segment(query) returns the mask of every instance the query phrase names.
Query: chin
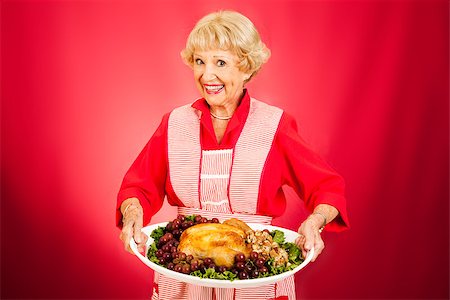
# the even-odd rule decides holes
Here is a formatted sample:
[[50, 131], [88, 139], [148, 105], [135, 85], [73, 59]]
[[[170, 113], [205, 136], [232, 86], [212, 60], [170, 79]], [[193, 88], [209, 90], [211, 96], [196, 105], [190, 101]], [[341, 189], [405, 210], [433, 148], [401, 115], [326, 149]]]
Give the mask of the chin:
[[212, 95], [206, 94], [204, 97], [206, 101], [210, 106], [213, 105], [220, 105], [224, 103], [224, 97], [216, 95]]

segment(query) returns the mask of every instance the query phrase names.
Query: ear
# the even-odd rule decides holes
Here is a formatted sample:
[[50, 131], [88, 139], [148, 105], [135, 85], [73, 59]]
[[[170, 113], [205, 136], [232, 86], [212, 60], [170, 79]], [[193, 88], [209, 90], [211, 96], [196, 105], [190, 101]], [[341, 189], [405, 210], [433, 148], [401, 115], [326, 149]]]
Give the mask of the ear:
[[243, 78], [245, 82], [248, 81], [252, 74], [250, 73], [245, 73], [243, 77]]

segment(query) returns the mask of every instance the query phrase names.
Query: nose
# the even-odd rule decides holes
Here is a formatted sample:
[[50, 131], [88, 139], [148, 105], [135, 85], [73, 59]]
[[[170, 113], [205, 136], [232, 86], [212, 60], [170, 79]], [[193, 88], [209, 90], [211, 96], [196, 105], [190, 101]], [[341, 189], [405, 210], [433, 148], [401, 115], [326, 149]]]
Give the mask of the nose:
[[204, 72], [202, 76], [205, 81], [207, 81], [212, 80], [217, 78], [216, 73], [216, 72], [215, 68], [213, 64], [205, 64], [205, 67]]

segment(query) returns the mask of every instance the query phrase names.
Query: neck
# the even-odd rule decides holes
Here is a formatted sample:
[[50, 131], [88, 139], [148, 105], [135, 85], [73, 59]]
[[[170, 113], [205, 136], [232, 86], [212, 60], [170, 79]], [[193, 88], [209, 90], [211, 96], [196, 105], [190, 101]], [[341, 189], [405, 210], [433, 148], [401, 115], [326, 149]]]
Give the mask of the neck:
[[220, 120], [228, 120], [232, 118], [232, 115], [228, 116], [220, 116], [216, 115], [210, 111], [210, 115], [214, 118]]

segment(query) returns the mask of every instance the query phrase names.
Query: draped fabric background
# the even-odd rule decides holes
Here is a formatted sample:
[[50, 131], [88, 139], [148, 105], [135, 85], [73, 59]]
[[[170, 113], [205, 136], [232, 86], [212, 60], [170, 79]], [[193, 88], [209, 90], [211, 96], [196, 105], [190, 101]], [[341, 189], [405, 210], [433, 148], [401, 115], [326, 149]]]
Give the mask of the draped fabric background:
[[[448, 17], [448, 1], [116, 1], [1, 1], [2, 86], [1, 94], [1, 299], [148, 299], [151, 289], [152, 272], [133, 256], [124, 252], [114, 225], [115, 198], [124, 173], [155, 130], [163, 114], [198, 97], [191, 70], [182, 63], [179, 53], [194, 22], [205, 14], [220, 9], [235, 9], [252, 18], [273, 56], [248, 88], [254, 97], [283, 108], [296, 117], [303, 137], [346, 179], [351, 229], [341, 234], [324, 233], [325, 251], [316, 262], [300, 272], [298, 294], [301, 299], [449, 299], [449, 246]], [[306, 214], [301, 203], [288, 188], [289, 210], [277, 223], [295, 230]], [[152, 221], [157, 222], [173, 217], [173, 209], [165, 206]]]

